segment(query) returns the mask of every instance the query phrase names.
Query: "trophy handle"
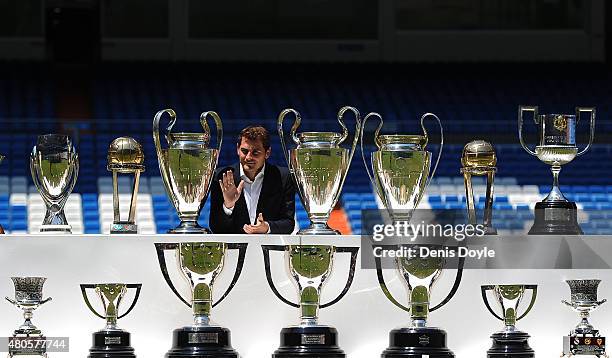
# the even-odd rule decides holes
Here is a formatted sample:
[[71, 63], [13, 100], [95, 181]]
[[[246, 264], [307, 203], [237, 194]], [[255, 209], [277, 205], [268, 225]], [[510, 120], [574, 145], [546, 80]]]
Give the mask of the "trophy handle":
[[[339, 122], [343, 129], [343, 134], [338, 144], [342, 143], [348, 136], [348, 131], [344, 122], [343, 117], [346, 112], [350, 110], [354, 113], [356, 122], [355, 133], [353, 141], [352, 146], [349, 153], [348, 163], [342, 177], [341, 182], [339, 187], [342, 188], [346, 179], [354, 153], [356, 149], [362, 130], [360, 115], [359, 111], [355, 108], [350, 106], [343, 106], [339, 111], [337, 117]], [[333, 201], [334, 205], [339, 197], [342, 190], [338, 190], [335, 195]]]
[[561, 300], [561, 304], [562, 303], [570, 307], [575, 308], [575, 305], [565, 300]]
[[[438, 116], [432, 113], [427, 112], [423, 115], [420, 120], [422, 129], [426, 140], [424, 146], [426, 146], [428, 141], [428, 137], [427, 132], [424, 125], [424, 121], [427, 117], [432, 116], [437, 122], [439, 126], [441, 138], [440, 139], [440, 146], [438, 151], [438, 155], [434, 166], [430, 173], [424, 189], [422, 193], [425, 193], [434, 176], [438, 166], [441, 156], [442, 150], [444, 145], [444, 141], [443, 128], [440, 120]], [[419, 200], [420, 202], [420, 197]]]
[[518, 317], [517, 316], [517, 321], [518, 321], [526, 316], [530, 311], [533, 308], [537, 294], [537, 285], [525, 285], [525, 290], [530, 289], [532, 290], [532, 295], [530, 303], [528, 307], [524, 313]]
[[336, 253], [349, 253], [351, 254], [349, 271], [348, 278], [347, 282], [342, 292], [334, 299], [327, 303], [319, 305], [319, 308], [325, 308], [333, 305], [338, 302], [346, 295], [350, 288], [353, 283], [356, 265], [357, 260], [357, 256], [359, 249], [358, 247], [336, 247]]
[[538, 106], [527, 106], [519, 105], [518, 122], [518, 134], [520, 143], [524, 150], [533, 156], [537, 155], [535, 152], [528, 148], [523, 139], [522, 131], [523, 125], [523, 114], [526, 112], [533, 112], [534, 116], [534, 121], [538, 124]]
[[162, 150], [160, 138], [159, 125], [160, 120], [164, 113], [167, 113], [170, 117], [170, 121], [166, 129], [168, 134], [166, 134], [166, 139], [168, 136], [176, 122], [176, 114], [174, 110], [170, 109], [165, 109], [157, 112], [154, 117], [153, 126], [153, 137], [157, 155], [158, 159], [160, 172], [163, 179], [164, 183], [169, 183], [169, 175], [166, 171], [166, 165]]
[[208, 111], [202, 113], [200, 117], [200, 122], [205, 132], [210, 133], [210, 128], [207, 122], [208, 114], [212, 117], [215, 123], [216, 128], [217, 140], [217, 150], [220, 152], [222, 144], [223, 134], [223, 128], [221, 119], [219, 115], [214, 111]]
[[92, 306], [88, 298], [88, 296], [86, 290], [89, 289], [95, 289], [95, 285], [93, 284], [81, 284], [80, 286], [82, 295], [87, 306], [90, 310], [95, 315], [100, 318], [105, 319], [106, 319], [106, 317], [98, 313], [96, 309]]
[[[360, 147], [362, 156], [362, 160], [367, 174], [374, 189], [381, 200], [383, 200], [383, 196], [375, 182], [373, 175], [368, 164], [367, 163], [364, 149], [363, 144], [363, 135], [365, 131], [365, 126], [368, 119], [371, 116], [375, 117], [379, 119], [379, 124], [374, 134], [374, 141], [380, 148], [380, 144], [378, 136], [381, 129], [383, 125], [383, 119], [379, 114], [375, 112], [370, 112], [372, 113], [367, 114], [363, 121], [362, 126], [362, 130], [360, 136]], [[372, 154], [370, 152], [370, 163]]]
[[458, 263], [457, 272], [455, 280], [451, 290], [449, 293], [440, 303], [429, 309], [429, 312], [432, 312], [440, 308], [451, 300], [456, 293], [459, 287], [462, 277], [463, 270], [465, 259], [464, 257], [460, 257]]
[[592, 144], [594, 138], [595, 128], [595, 120], [596, 112], [595, 108], [591, 107], [577, 107], [576, 110], [576, 121], [579, 121], [581, 112], [589, 112], [590, 114], [590, 130], [589, 141], [587, 145], [584, 149], [577, 153], [577, 156], [580, 156], [587, 152], [590, 148]]
[[[378, 281], [381, 288], [386, 297], [396, 306], [405, 311], [410, 313], [410, 307], [405, 306], [395, 299], [392, 294], [389, 290], [384, 279], [381, 261], [380, 257], [376, 256], [374, 257], [376, 268]], [[398, 245], [386, 245], [396, 248], [398, 248]], [[384, 246], [382, 245], [376, 245], [379, 246]]]
[[226, 246], [229, 250], [237, 249], [239, 252], [236, 270], [234, 274], [233, 278], [230, 284], [226, 290], [223, 294], [217, 301], [212, 304], [212, 307], [214, 307], [226, 298], [237, 282], [241, 274], [243, 267], [245, 259], [246, 251], [248, 244], [246, 243], [227, 243]]
[[263, 251], [264, 265], [266, 274], [266, 278], [269, 285], [274, 294], [284, 303], [290, 306], [299, 309], [300, 305], [292, 302], [281, 295], [275, 285], [271, 275], [270, 262], [269, 251], [286, 251], [288, 248], [288, 246], [282, 245], [261, 245], [262, 251]]
[[136, 291], [134, 299], [132, 303], [126, 312], [118, 316], [117, 319], [120, 319], [126, 316], [132, 311], [135, 306], [137, 301], [138, 301], [140, 295], [142, 284], [126, 284], [125, 288], [129, 289], [132, 288], [136, 289]]
[[49, 297], [43, 300], [39, 303], [39, 306], [44, 304], [52, 300], [52, 299], [53, 298]]
[[277, 122], [277, 127], [281, 144], [283, 151], [289, 169], [293, 174], [293, 168], [292, 168], [287, 148], [285, 142], [284, 138], [283, 125], [284, 120], [287, 114], [292, 113], [294, 116], [294, 123], [291, 128], [290, 133], [292, 139], [294, 143], [299, 144], [299, 141], [296, 134], [296, 129], [300, 126], [301, 122], [301, 115], [295, 109], [287, 108], [280, 113]]
[[178, 291], [170, 279], [165, 259], [165, 250], [174, 250], [178, 247], [178, 243], [155, 243], [158, 259], [161, 271], [164, 278], [166, 282], [177, 297], [185, 304], [189, 307], [192, 305], [185, 299], [182, 296]]
[[484, 303], [489, 312], [496, 318], [504, 322], [504, 318], [503, 318], [496, 313], [491, 307], [488, 301], [487, 295], [487, 291], [489, 290], [493, 290], [495, 286], [493, 285], [485, 285], [481, 286], [481, 292], [483, 300]]
[[6, 300], [16, 306], [18, 306], [18, 303], [14, 300], [8, 297], [5, 297]]

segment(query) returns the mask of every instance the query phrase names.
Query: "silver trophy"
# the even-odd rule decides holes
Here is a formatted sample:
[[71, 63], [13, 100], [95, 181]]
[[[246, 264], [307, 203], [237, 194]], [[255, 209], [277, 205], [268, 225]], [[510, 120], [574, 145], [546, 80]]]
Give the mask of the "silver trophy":
[[[434, 175], [441, 156], [443, 145], [443, 130], [439, 119], [434, 113], [426, 113], [421, 117], [420, 122], [423, 133], [422, 135], [411, 135], [397, 134], [381, 135], [380, 131], [383, 125], [382, 117], [377, 113], [373, 112], [364, 117], [363, 128], [370, 117], [378, 118], [379, 124], [374, 134], [374, 142], [379, 149], [371, 154], [371, 163], [372, 173], [370, 171], [363, 145], [363, 129], [361, 133], [361, 147], [362, 157], [367, 173], [378, 196], [385, 206], [394, 222], [410, 221], [413, 211], [418, 205], [427, 187]], [[426, 150], [429, 138], [423, 122], [429, 117], [434, 118], [440, 127], [440, 146], [435, 164], [430, 173], [432, 153]]]
[[[595, 130], [595, 108], [576, 107], [576, 114], [538, 114], [538, 107], [520, 106], [518, 117], [518, 133], [520, 142], [525, 151], [534, 156], [544, 163], [551, 166], [553, 178], [552, 189], [543, 201], [537, 203], [535, 207], [535, 221], [528, 234], [542, 235], [551, 234], [583, 234], [577, 220], [577, 205], [565, 198], [559, 187], [559, 175], [562, 166], [587, 152], [593, 142]], [[523, 115], [528, 112], [532, 112], [534, 121], [539, 128], [539, 143], [533, 152], [523, 141]], [[576, 140], [576, 126], [582, 113], [590, 113], [590, 128], [588, 144], [583, 150], [578, 151]]]
[[[337, 330], [333, 327], [319, 324], [319, 309], [328, 307], [340, 301], [348, 291], [353, 281], [359, 247], [337, 247], [329, 245], [262, 245], [267, 280], [270, 287], [277, 297], [283, 302], [293, 307], [300, 309], [300, 321], [298, 325], [281, 329], [281, 341], [279, 349], [271, 356], [275, 358], [318, 357], [340, 358], [346, 356], [338, 344]], [[343, 290], [335, 299], [325, 303], [320, 303], [321, 291], [332, 271], [336, 253], [350, 253], [351, 257], [348, 278]], [[299, 304], [291, 301], [282, 296], [276, 287], [272, 278], [270, 264], [270, 251], [279, 251], [285, 253], [286, 267], [292, 279], [298, 290]]]
[[[193, 234], [201, 234], [210, 233], [209, 229], [201, 227], [198, 223], [200, 212], [207, 198], [218, 161], [219, 152], [222, 144], [223, 130], [221, 120], [217, 113], [212, 111], [202, 113], [200, 117], [200, 123], [204, 131], [203, 133], [189, 133], [181, 132], [173, 133], [172, 129], [176, 122], [176, 113], [170, 109], [164, 109], [155, 115], [153, 123], [153, 136], [158, 158], [159, 167], [166, 191], [178, 214], [180, 221], [180, 225], [167, 233]], [[167, 127], [165, 137], [169, 148], [163, 149], [160, 140], [159, 122], [164, 113], [170, 115], [170, 122]], [[208, 115], [212, 117], [216, 125], [217, 131], [217, 148], [209, 148], [210, 134], [210, 128], [207, 122]]]
[[[342, 133], [332, 132], [308, 132], [296, 133], [301, 123], [301, 116], [295, 109], [286, 109], [281, 112], [278, 118], [278, 130], [282, 147], [289, 169], [297, 183], [298, 193], [311, 222], [310, 227], [299, 231], [298, 235], [335, 235], [340, 233], [327, 225], [330, 214], [338, 199], [352, 159], [361, 131], [361, 122], [359, 112], [353, 107], [345, 106], [340, 109], [337, 116], [338, 121], [342, 129]], [[343, 118], [346, 111], [352, 111], [356, 118], [356, 128], [354, 138], [351, 149], [345, 149], [340, 146], [347, 138], [349, 133]], [[296, 146], [294, 149], [287, 150], [284, 138], [283, 121], [290, 112], [296, 117], [290, 131], [290, 136]]]
[[[6, 300], [22, 310], [25, 321], [19, 328], [14, 331], [13, 338], [24, 339], [44, 340], [45, 338], [42, 332], [32, 323], [33, 311], [45, 303], [51, 300], [51, 298], [43, 299], [42, 291], [46, 278], [42, 277], [11, 277], [15, 287], [15, 293], [14, 300], [6, 296]], [[9, 347], [9, 357], [26, 354], [31, 355], [40, 355], [46, 357], [46, 350], [43, 344], [38, 348], [33, 350], [23, 351], [24, 350]]]
[[32, 179], [46, 206], [46, 214], [41, 227], [40, 232], [61, 232], [70, 233], [72, 229], [65, 218], [64, 207], [76, 183], [79, 169], [78, 155], [69, 137], [65, 135], [56, 134], [38, 135], [37, 143], [32, 150], [30, 161], [30, 168]]
[[598, 330], [594, 329], [588, 320], [590, 313], [607, 301], [606, 299], [600, 300], [597, 299], [597, 290], [601, 280], [597, 279], [588, 279], [584, 280], [567, 280], [566, 283], [570, 286], [571, 296], [570, 301], [562, 300], [562, 302], [580, 314], [581, 320], [568, 336], [564, 336], [563, 355], [570, 357], [574, 355], [593, 355], [599, 357], [608, 357], [605, 348], [605, 337], [601, 336]]

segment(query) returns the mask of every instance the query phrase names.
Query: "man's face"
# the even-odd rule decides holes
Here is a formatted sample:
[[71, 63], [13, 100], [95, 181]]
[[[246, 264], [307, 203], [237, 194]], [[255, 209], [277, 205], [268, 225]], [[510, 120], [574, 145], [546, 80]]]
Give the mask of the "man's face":
[[271, 147], [266, 151], [263, 146], [261, 140], [250, 140], [244, 137], [242, 137], [240, 145], [237, 146], [237, 151], [241, 165], [242, 165], [245, 172], [250, 173], [257, 173], [263, 166], [266, 160], [269, 156], [271, 152]]

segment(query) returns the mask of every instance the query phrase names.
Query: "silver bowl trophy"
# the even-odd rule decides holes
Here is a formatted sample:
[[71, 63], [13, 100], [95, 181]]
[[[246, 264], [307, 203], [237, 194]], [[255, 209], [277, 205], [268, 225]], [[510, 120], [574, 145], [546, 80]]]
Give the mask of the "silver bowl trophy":
[[69, 137], [65, 135], [56, 134], [38, 135], [37, 143], [33, 148], [30, 159], [30, 168], [32, 179], [46, 206], [46, 214], [41, 227], [40, 232], [49, 232], [70, 233], [72, 229], [65, 218], [64, 207], [76, 183], [79, 169], [78, 155]]
[[[12, 337], [21, 340], [28, 340], [43, 341], [46, 339], [42, 331], [35, 326], [32, 322], [33, 313], [38, 307], [51, 300], [51, 298], [43, 299], [42, 290], [46, 278], [42, 277], [11, 277], [15, 288], [15, 294], [14, 299], [7, 297], [6, 298], [10, 303], [23, 310], [24, 322], [19, 328], [15, 330]], [[32, 347], [25, 347], [19, 348], [9, 345], [8, 357], [12, 357], [16, 355], [39, 355], [45, 357], [47, 356], [45, 344], [33, 344]]]
[[472, 181], [472, 176], [486, 176], [486, 190], [485, 203], [483, 217], [483, 224], [486, 235], [496, 235], [497, 231], [492, 224], [492, 220], [494, 181], [497, 160], [495, 150], [491, 144], [483, 140], [475, 140], [465, 144], [462, 154], [461, 161], [462, 165], [461, 172], [464, 178], [468, 216], [469, 223], [473, 225], [477, 225], [475, 202]]
[[[418, 205], [429, 183], [435, 174], [441, 156], [443, 145], [443, 130], [440, 120], [435, 114], [427, 113], [422, 116], [420, 122], [423, 133], [422, 135], [409, 135], [397, 134], [381, 135], [380, 131], [383, 125], [382, 117], [378, 113], [372, 112], [365, 117], [363, 123], [364, 130], [368, 118], [372, 116], [379, 119], [379, 124], [374, 134], [374, 142], [379, 149], [371, 154], [371, 166], [373, 174], [369, 171], [363, 144], [363, 129], [361, 133], [360, 144], [363, 162], [376, 193], [388, 211], [394, 222], [409, 222], [415, 209]], [[429, 138], [423, 122], [429, 117], [434, 118], [440, 127], [440, 145], [437, 158], [433, 169], [430, 174], [432, 153], [426, 150]]]
[[[155, 243], [160, 267], [165, 280], [171, 289], [182, 302], [193, 309], [194, 324], [176, 329], [173, 333], [173, 346], [166, 356], [168, 358], [189, 357], [194, 358], [238, 358], [238, 353], [231, 347], [230, 330], [215, 324], [210, 319], [211, 309], [223, 300], [233, 288], [241, 274], [247, 247], [247, 243], [197, 242], [189, 243]], [[238, 250], [237, 266], [232, 280], [227, 289], [219, 299], [213, 303], [213, 287], [215, 280], [222, 271], [224, 267], [225, 256], [229, 250]], [[165, 255], [166, 250], [175, 252], [178, 269], [190, 287], [190, 299], [186, 300], [176, 288], [171, 279], [168, 272]]]
[[588, 321], [591, 312], [598, 308], [602, 304], [606, 302], [606, 299], [600, 300], [597, 299], [597, 288], [601, 281], [597, 279], [587, 279], [585, 280], [567, 280], [571, 293], [571, 298], [570, 303], [562, 299], [562, 302], [580, 314], [581, 320], [577, 326], [572, 330], [568, 336], [564, 336], [563, 341], [563, 356], [570, 357], [576, 355], [590, 355], [598, 357], [608, 357], [605, 347], [605, 339]]
[[[595, 115], [595, 108], [588, 108], [576, 107], [576, 115], [562, 114], [538, 114], [538, 107], [519, 106], [518, 123], [519, 139], [522, 146], [527, 152], [551, 167], [553, 178], [553, 183], [551, 191], [543, 201], [537, 203], [535, 207], [535, 221], [528, 234], [536, 235], [559, 234], [579, 235], [583, 233], [577, 221], [577, 205], [565, 198], [559, 187], [559, 174], [561, 170], [561, 166], [570, 162], [576, 157], [586, 153], [591, 146], [594, 137]], [[523, 116], [525, 112], [533, 112], [534, 120], [539, 128], [539, 142], [534, 151], [528, 148], [523, 139], [522, 131], [523, 123]], [[590, 113], [590, 133], [588, 143], [584, 149], [579, 152], [576, 143], [576, 126], [582, 112]]]
[[[327, 245], [262, 245], [267, 281], [272, 290], [281, 301], [293, 307], [300, 309], [300, 324], [283, 328], [280, 334], [281, 338], [280, 347], [273, 353], [272, 358], [344, 358], [346, 355], [338, 345], [338, 333], [334, 327], [319, 324], [318, 319], [319, 309], [328, 307], [340, 301], [348, 291], [353, 281], [359, 247], [338, 247]], [[322, 288], [332, 272], [335, 255], [339, 253], [351, 253], [349, 275], [343, 291], [334, 299], [329, 302], [321, 304], [320, 300]], [[276, 287], [271, 276], [270, 259], [269, 251], [280, 251], [285, 253], [286, 264], [291, 278], [298, 289], [299, 303], [295, 303], [283, 297]]]
[[[525, 317], [533, 307], [537, 294], [537, 285], [526, 285], [518, 284], [516, 285], [485, 285], [481, 286], [481, 292], [484, 303], [490, 313], [498, 319], [504, 322], [504, 329], [491, 335], [493, 342], [492, 346], [487, 352], [487, 358], [531, 358], [535, 357], [534, 350], [529, 346], [528, 341], [529, 335], [528, 333], [517, 330], [515, 326], [517, 321]], [[518, 313], [519, 306], [527, 290], [532, 290], [531, 300], [527, 308], [523, 314]], [[489, 304], [487, 292], [492, 291], [496, 299], [502, 310], [502, 316], [498, 315]]]
[[[410, 313], [410, 325], [394, 329], [389, 333], [389, 347], [382, 353], [381, 358], [419, 358], [426, 356], [433, 358], [447, 358], [454, 357], [454, 353], [446, 346], [446, 332], [441, 328], [427, 326], [427, 320], [429, 313], [438, 309], [450, 301], [457, 291], [461, 281], [463, 270], [464, 259], [459, 259], [454, 283], [448, 295], [437, 305], [431, 305], [431, 290], [444, 271], [445, 259], [437, 257], [421, 257], [417, 255], [412, 257], [396, 257], [395, 261], [398, 273], [408, 290], [409, 304], [405, 306], [395, 299], [385, 283], [380, 256], [374, 256], [375, 260], [379, 285], [387, 298], [400, 309]], [[419, 253], [419, 246], [427, 246], [433, 249], [442, 249], [440, 245], [409, 245]], [[395, 250], [400, 249], [399, 245], [385, 245]]]
[[[137, 198], [139, 187], [140, 174], [145, 170], [144, 161], [144, 155], [142, 147], [136, 140], [130, 137], [119, 137], [112, 141], [108, 149], [107, 162], [107, 170], [112, 172], [113, 178], [113, 205], [114, 219], [110, 229], [111, 234], [123, 233], [128, 234], [137, 234], [138, 231], [135, 222]], [[121, 220], [119, 201], [118, 174], [134, 174], [134, 179], [128, 217], [128, 220]]]
[[[301, 121], [301, 115], [294, 109], [286, 109], [281, 112], [278, 118], [278, 130], [281, 144], [289, 169], [297, 183], [298, 193], [310, 220], [311, 224], [308, 228], [299, 230], [298, 235], [336, 235], [341, 233], [328, 226], [327, 221], [338, 199], [348, 172], [361, 130], [361, 122], [359, 112], [354, 107], [344, 106], [339, 111], [337, 117], [339, 123], [342, 128], [342, 133], [330, 132], [308, 132], [296, 133]], [[356, 127], [354, 139], [350, 149], [341, 148], [340, 144], [348, 138], [348, 131], [343, 118], [346, 111], [352, 111], [356, 119]], [[283, 121], [288, 113], [295, 115], [295, 121], [290, 130], [290, 137], [297, 146], [293, 149], [287, 150], [284, 138], [283, 127]]]
[[[202, 227], [198, 224], [199, 215], [208, 195], [218, 161], [219, 152], [222, 144], [223, 130], [221, 120], [216, 112], [210, 111], [202, 113], [200, 117], [200, 123], [203, 129], [203, 133], [172, 133], [172, 129], [176, 121], [176, 113], [170, 109], [164, 109], [155, 115], [153, 123], [153, 136], [158, 159], [160, 172], [163, 180], [166, 192], [177, 212], [180, 220], [179, 226], [168, 231], [168, 233], [184, 234], [203, 234], [210, 233], [209, 229]], [[163, 149], [160, 140], [159, 122], [165, 112], [170, 116], [170, 122], [167, 127], [165, 137], [169, 148]], [[209, 148], [210, 136], [210, 128], [207, 122], [208, 115], [212, 117], [215, 123], [217, 132], [217, 148]]]
[[[117, 327], [117, 320], [124, 317], [132, 311], [139, 297], [142, 284], [108, 283], [102, 284], [81, 284], [80, 286], [83, 297], [88, 308], [99, 318], [105, 319], [106, 325], [103, 329], [92, 334], [93, 345], [89, 352], [89, 358], [135, 358], [134, 349], [130, 344], [130, 333]], [[119, 308], [128, 289], [134, 289], [136, 290], [132, 303], [124, 314], [119, 314]], [[100, 314], [92, 305], [87, 294], [87, 289], [93, 289], [100, 299], [104, 309], [104, 314]]]

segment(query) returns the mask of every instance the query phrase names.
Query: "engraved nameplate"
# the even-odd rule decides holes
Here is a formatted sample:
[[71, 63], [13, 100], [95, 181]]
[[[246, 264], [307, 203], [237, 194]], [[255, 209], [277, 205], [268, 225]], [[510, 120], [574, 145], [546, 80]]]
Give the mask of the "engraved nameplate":
[[564, 353], [567, 355], [571, 354], [574, 355], [586, 355], [605, 356], [605, 337], [597, 336], [592, 337], [590, 336], [564, 336]]
[[104, 344], [107, 345], [120, 345], [121, 343], [121, 337], [104, 337]]
[[570, 211], [566, 209], [552, 208], [545, 208], [544, 211], [544, 215], [545, 221], [570, 221]]
[[325, 335], [323, 334], [302, 334], [301, 337], [301, 344], [304, 345], [324, 345], [325, 343]]
[[202, 343], [207, 344], [217, 344], [219, 340], [218, 339], [218, 333], [208, 332], [210, 333], [189, 333], [188, 338], [188, 343], [193, 344], [198, 344]]

